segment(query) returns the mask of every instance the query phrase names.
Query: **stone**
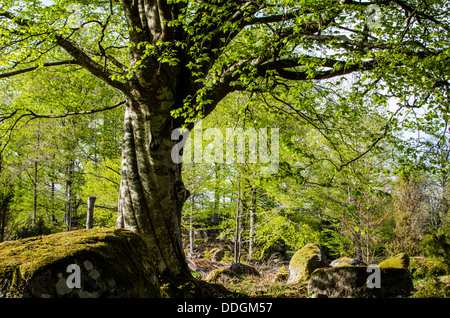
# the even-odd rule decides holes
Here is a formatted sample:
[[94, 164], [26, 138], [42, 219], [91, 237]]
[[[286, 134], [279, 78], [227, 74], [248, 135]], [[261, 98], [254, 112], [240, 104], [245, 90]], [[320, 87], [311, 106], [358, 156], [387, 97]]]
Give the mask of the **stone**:
[[239, 263], [234, 263], [227, 267], [218, 268], [210, 272], [206, 277], [206, 281], [210, 282], [212, 281], [216, 281], [224, 276], [227, 276], [231, 278], [239, 276], [260, 276], [260, 273], [253, 267], [245, 264]]
[[0, 297], [17, 298], [33, 297], [54, 298], [141, 297], [161, 297], [160, 288], [154, 266], [149, 256], [150, 254], [144, 241], [137, 233], [122, 229], [90, 229], [88, 230], [79, 230], [29, 238], [0, 244]]
[[232, 278], [237, 276], [237, 274], [231, 271], [226, 267], [222, 267], [211, 271], [207, 276], [206, 279], [207, 282], [214, 282], [225, 276]]
[[360, 260], [347, 257], [341, 257], [341, 258], [334, 260], [330, 263], [331, 268], [332, 267], [347, 266], [366, 266], [368, 265]]
[[228, 270], [238, 275], [253, 276], [260, 276], [260, 273], [253, 267], [245, 264], [239, 263], [234, 263], [228, 267]]
[[410, 261], [410, 259], [408, 255], [404, 253], [399, 253], [379, 263], [378, 265], [383, 268], [398, 268], [409, 269]]
[[375, 298], [390, 297], [407, 296], [412, 292], [413, 288], [412, 278], [408, 270], [401, 268], [379, 268], [380, 272], [379, 286], [371, 288], [368, 284], [369, 279], [374, 272], [373, 269], [366, 266], [343, 266], [339, 267], [320, 268], [314, 271], [308, 283], [308, 293], [313, 294], [313, 298]]
[[227, 249], [223, 248], [215, 248], [210, 251], [211, 257], [212, 260], [217, 261], [221, 261], [225, 256], [228, 251]]
[[289, 272], [283, 269], [279, 269], [274, 278], [274, 282], [286, 282], [288, 280], [289, 276]]
[[289, 266], [289, 278], [287, 283], [292, 284], [298, 283], [309, 279], [312, 273], [315, 269], [328, 266], [327, 265], [324, 255], [317, 244], [309, 243], [304, 246], [303, 248], [296, 252], [290, 261]]

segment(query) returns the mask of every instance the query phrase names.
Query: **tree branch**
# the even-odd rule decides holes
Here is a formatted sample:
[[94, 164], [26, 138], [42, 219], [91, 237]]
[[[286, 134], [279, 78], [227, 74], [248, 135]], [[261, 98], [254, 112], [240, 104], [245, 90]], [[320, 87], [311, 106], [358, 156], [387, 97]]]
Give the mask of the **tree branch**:
[[[49, 33], [56, 37], [57, 44], [61, 47], [70, 55], [74, 58], [76, 64], [80, 65], [92, 74], [109, 84], [111, 86], [120, 90], [126, 94], [129, 88], [123, 83], [119, 81], [110, 79], [113, 74], [110, 70], [105, 70], [104, 67], [93, 60], [85, 53], [87, 49], [75, 42], [69, 38], [56, 33]], [[37, 25], [37, 23], [14, 15], [6, 11], [0, 11], [0, 16], [12, 21], [18, 25], [32, 29], [31, 28]]]
[[85, 52], [82, 46], [72, 40], [68, 38], [63, 37], [59, 35], [56, 35], [58, 45], [60, 46], [70, 55], [77, 61], [79, 65], [83, 67], [95, 76], [99, 78], [111, 86], [120, 90], [125, 93], [127, 93], [128, 89], [126, 85], [119, 81], [111, 79], [113, 73], [109, 70], [105, 70], [103, 66], [92, 60]]
[[[33, 71], [39, 68], [41, 66], [34, 66], [32, 67], [25, 68], [18, 70], [16, 70], [0, 74], [0, 78], [6, 78], [25, 73]], [[44, 67], [48, 67], [66, 65], [79, 65], [79, 64], [76, 60], [72, 59], [70, 60], [65, 60], [61, 61], [44, 63], [42, 66]]]
[[293, 19], [297, 17], [299, 13], [305, 13], [305, 12], [299, 9], [291, 12], [287, 12], [286, 14], [281, 14], [268, 16], [260, 17], [254, 17], [248, 20], [249, 21], [245, 24], [248, 25], [263, 24], [280, 22], [285, 21], [287, 21]]
[[114, 109], [126, 103], [126, 101], [121, 101], [121, 102], [114, 104], [114, 105], [98, 109], [91, 110], [85, 111], [74, 112], [70, 112], [58, 115], [49, 115], [37, 114], [33, 111], [31, 110], [27, 110], [28, 112], [27, 114], [23, 114], [22, 117], [32, 117], [32, 119], [43, 118], [53, 119], [58, 118], [63, 118], [71, 116], [80, 115], [85, 115], [92, 114], [105, 111]]
[[[349, 67], [343, 67], [342, 69], [338, 70], [333, 69], [325, 71], [315, 71], [314, 73], [310, 73], [303, 71], [293, 71], [282, 69], [277, 69], [278, 76], [284, 79], [298, 81], [310, 79], [315, 80], [320, 80], [333, 78], [339, 76], [346, 75], [354, 72], [371, 70], [377, 65], [373, 60], [364, 62], [360, 65], [353, 65]], [[261, 74], [264, 74], [268, 71], [264, 70], [261, 70]]]

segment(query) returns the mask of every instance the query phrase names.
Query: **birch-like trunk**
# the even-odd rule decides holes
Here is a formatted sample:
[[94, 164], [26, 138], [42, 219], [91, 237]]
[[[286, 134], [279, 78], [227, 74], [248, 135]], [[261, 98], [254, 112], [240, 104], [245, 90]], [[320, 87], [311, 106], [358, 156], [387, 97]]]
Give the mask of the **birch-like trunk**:
[[174, 163], [171, 157], [172, 148], [178, 141], [171, 141], [171, 133], [174, 128], [167, 111], [173, 105], [172, 94], [162, 89], [159, 93], [146, 97], [137, 94], [133, 97], [128, 98], [125, 111], [122, 156], [121, 181], [118, 212], [117, 227], [133, 230], [141, 235], [147, 244], [161, 279], [190, 276], [182, 246], [181, 223], [181, 209], [188, 195], [181, 178], [181, 164]]

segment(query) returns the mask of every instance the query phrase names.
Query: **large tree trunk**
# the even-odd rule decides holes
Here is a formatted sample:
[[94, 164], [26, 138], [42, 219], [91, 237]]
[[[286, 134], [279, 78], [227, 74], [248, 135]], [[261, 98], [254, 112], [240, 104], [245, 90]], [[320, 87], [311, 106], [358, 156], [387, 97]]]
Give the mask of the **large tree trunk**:
[[158, 272], [162, 280], [166, 278], [172, 281], [178, 277], [189, 277], [190, 273], [188, 269], [182, 245], [181, 224], [181, 209], [188, 195], [181, 178], [181, 164], [174, 163], [171, 157], [172, 148], [178, 141], [171, 141], [171, 132], [175, 128], [168, 112], [173, 103], [173, 94], [162, 88], [157, 94], [150, 94], [145, 97], [137, 93], [128, 99], [125, 110], [122, 158], [122, 177], [120, 189], [118, 216], [116, 226], [135, 231], [143, 237], [149, 247]]

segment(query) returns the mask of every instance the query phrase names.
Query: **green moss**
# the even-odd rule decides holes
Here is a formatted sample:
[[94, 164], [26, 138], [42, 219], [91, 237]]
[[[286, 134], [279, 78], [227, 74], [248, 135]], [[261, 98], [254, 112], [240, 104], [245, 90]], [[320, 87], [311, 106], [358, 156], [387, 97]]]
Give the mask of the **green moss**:
[[290, 275], [288, 283], [297, 283], [309, 279], [311, 274], [315, 269], [326, 266], [322, 256], [322, 253], [318, 245], [311, 243], [306, 245], [295, 254], [291, 260], [289, 265], [290, 271]]
[[320, 250], [318, 246], [314, 244], [311, 243], [306, 245], [301, 249], [295, 253], [290, 262], [290, 265], [293, 266], [298, 267], [305, 266], [306, 264], [310, 258], [315, 256], [318, 254], [320, 254]]
[[237, 275], [233, 272], [228, 269], [229, 268], [223, 267], [222, 268], [216, 269], [210, 272], [206, 278], [206, 280], [207, 282], [216, 281], [220, 278], [224, 276], [232, 277], [236, 277]]
[[404, 253], [400, 253], [379, 263], [380, 268], [399, 268], [408, 269], [409, 267], [410, 259], [408, 255]]
[[348, 257], [342, 257], [338, 259], [339, 263], [349, 263], [352, 259]]
[[38, 272], [46, 270], [49, 266], [56, 267], [60, 264], [65, 264], [68, 260], [75, 262], [88, 259], [95, 263], [102, 268], [105, 275], [109, 274], [120, 285], [132, 289], [139, 285], [134, 282], [154, 272], [153, 265], [147, 254], [141, 252], [146, 248], [145, 243], [140, 237], [133, 232], [121, 229], [93, 229], [89, 230], [80, 230], [35, 237], [14, 241], [0, 243], [0, 284], [8, 287], [9, 297], [19, 297], [25, 284]]
[[281, 269], [280, 269], [275, 276], [274, 281], [276, 282], [280, 282], [287, 281], [287, 280], [289, 277], [289, 272], [285, 270]]
[[317, 276], [319, 276], [323, 274], [325, 272], [326, 268], [317, 268], [317, 269], [313, 271], [310, 278]]

